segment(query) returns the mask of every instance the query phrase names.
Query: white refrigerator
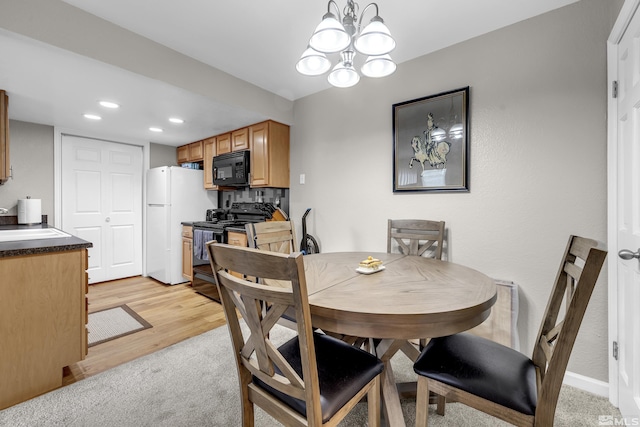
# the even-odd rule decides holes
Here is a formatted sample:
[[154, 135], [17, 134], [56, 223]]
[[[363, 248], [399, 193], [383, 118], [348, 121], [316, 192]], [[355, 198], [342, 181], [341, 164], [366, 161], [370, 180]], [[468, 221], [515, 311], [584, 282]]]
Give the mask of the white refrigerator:
[[165, 166], [150, 169], [147, 173], [146, 212], [146, 264], [148, 276], [167, 284], [172, 285], [188, 281], [182, 275], [182, 222], [204, 221], [206, 217], [206, 209], [217, 208], [217, 192], [204, 190], [204, 179], [202, 170], [187, 169], [175, 166]]

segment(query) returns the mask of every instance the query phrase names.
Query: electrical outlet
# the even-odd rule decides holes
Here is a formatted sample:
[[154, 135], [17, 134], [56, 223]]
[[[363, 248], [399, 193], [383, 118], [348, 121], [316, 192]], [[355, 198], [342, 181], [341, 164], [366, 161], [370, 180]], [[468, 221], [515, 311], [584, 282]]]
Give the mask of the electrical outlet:
[[302, 185], [306, 184], [305, 183], [305, 174], [300, 174], [299, 179], [299, 183]]

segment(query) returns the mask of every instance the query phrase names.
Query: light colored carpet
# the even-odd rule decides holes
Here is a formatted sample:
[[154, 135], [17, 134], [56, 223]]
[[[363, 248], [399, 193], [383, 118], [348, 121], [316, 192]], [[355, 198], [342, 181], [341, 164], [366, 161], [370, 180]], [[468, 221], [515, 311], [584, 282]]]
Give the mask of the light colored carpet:
[[122, 305], [92, 313], [89, 313], [87, 326], [88, 332], [88, 345], [92, 346], [151, 327], [151, 325], [126, 305]]
[[[231, 354], [230, 340], [227, 327], [223, 326], [113, 369], [14, 406], [0, 412], [0, 426], [14, 427], [69, 426], [105, 427], [152, 426], [241, 426], [236, 367]], [[619, 411], [610, 405], [608, 400], [570, 387], [564, 387], [560, 396], [555, 426], [598, 426], [598, 416], [620, 416]], [[435, 406], [430, 407], [430, 426], [501, 426], [505, 424], [460, 404], [448, 404], [446, 417], [435, 415]], [[366, 404], [360, 404], [339, 426], [359, 427], [366, 425]], [[399, 356], [393, 360], [396, 377], [402, 381], [412, 379], [414, 375], [406, 358]], [[414, 425], [415, 403], [408, 400], [402, 403], [407, 426]], [[256, 427], [279, 426], [277, 422], [258, 409], [255, 422]], [[284, 339], [292, 332], [283, 328], [271, 336], [274, 341]]]

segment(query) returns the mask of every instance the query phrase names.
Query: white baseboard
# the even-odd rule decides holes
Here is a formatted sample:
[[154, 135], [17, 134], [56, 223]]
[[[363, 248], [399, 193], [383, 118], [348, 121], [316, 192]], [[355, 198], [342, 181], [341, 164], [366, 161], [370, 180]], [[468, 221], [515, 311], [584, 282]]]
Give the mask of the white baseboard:
[[609, 383], [578, 374], [567, 371], [564, 376], [563, 383], [564, 384], [577, 388], [602, 397], [609, 398]]

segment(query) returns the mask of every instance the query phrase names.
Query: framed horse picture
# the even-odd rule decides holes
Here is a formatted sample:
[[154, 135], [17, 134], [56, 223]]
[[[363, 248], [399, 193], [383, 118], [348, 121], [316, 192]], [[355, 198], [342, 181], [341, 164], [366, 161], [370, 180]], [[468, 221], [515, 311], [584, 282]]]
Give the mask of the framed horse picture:
[[393, 191], [469, 192], [469, 87], [458, 89], [393, 105], [393, 133], [394, 137], [393, 182]]

